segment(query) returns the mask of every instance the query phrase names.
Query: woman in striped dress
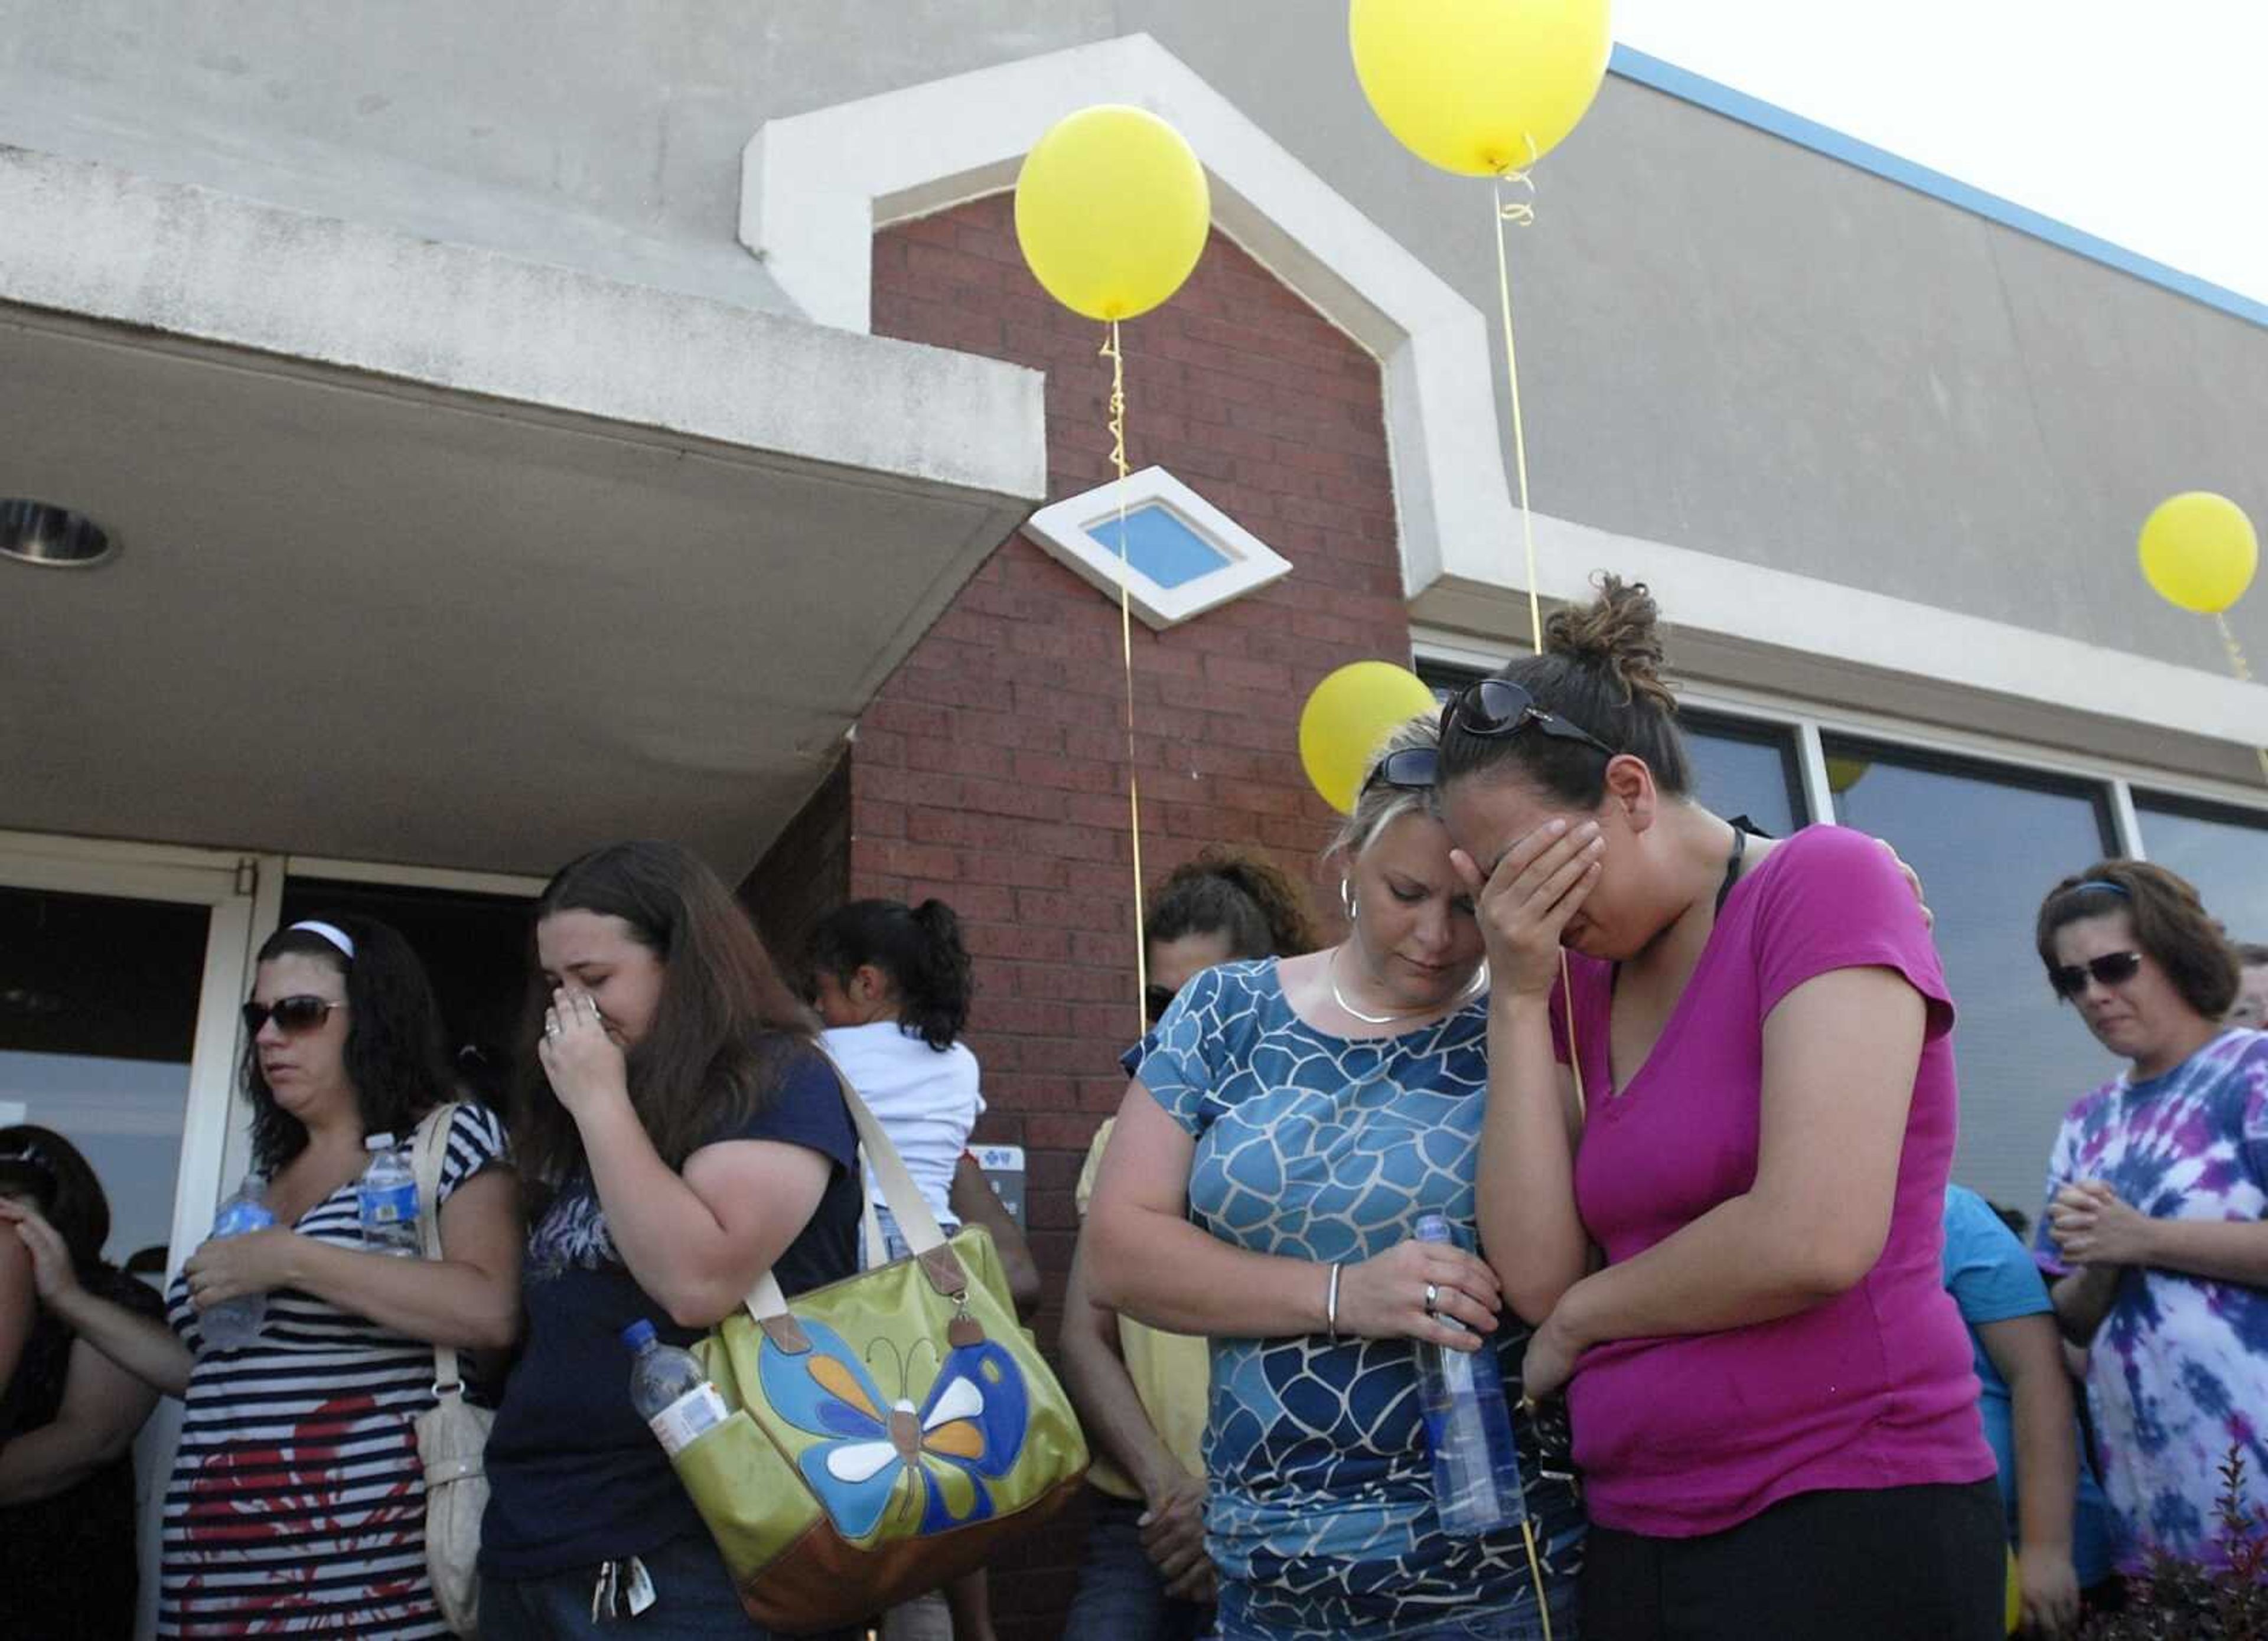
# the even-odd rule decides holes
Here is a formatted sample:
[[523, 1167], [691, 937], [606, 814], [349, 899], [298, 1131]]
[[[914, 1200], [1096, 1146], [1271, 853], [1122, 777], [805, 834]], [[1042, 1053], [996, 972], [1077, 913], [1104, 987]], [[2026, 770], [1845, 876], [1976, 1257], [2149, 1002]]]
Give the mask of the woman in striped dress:
[[[446, 1636], [425, 1571], [423, 1480], [412, 1424], [433, 1402], [433, 1344], [474, 1349], [509, 1346], [518, 1329], [519, 1196], [496, 1116], [472, 1105], [453, 1113], [438, 1188], [442, 1261], [399, 1259], [363, 1247], [356, 1198], [368, 1133], [408, 1135], [448, 1090], [437, 1006], [421, 964], [397, 932], [370, 920], [342, 917], [281, 930], [260, 951], [242, 1079], [253, 1107], [253, 1157], [276, 1227], [202, 1244], [170, 1284], [167, 1328], [88, 1293], [42, 1263], [42, 1289], [78, 1333], [121, 1365], [187, 1404], [164, 1515], [158, 1634], [170, 1637], [297, 1635], [410, 1640]], [[213, 1305], [256, 1292], [268, 1296], [261, 1334], [241, 1350], [208, 1347], [199, 1317]]]

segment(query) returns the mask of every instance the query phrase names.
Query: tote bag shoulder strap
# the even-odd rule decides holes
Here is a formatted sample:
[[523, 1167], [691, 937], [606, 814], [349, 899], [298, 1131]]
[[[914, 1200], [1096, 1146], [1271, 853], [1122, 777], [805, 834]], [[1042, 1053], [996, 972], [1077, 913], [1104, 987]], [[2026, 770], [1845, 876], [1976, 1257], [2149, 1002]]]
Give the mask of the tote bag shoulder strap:
[[[813, 1043], [833, 1068], [867, 1166], [872, 1168], [885, 1201], [913, 1254], [939, 1292], [958, 1299], [966, 1291], [968, 1277], [950, 1248], [938, 1222], [888, 1136], [823, 1044]], [[744, 1302], [748, 1314], [759, 1325], [790, 1314], [786, 1298], [769, 1269], [754, 1284]]]
[[[418, 1217], [423, 1257], [438, 1262], [444, 1257], [440, 1240], [438, 1186], [446, 1155], [452, 1122], [460, 1105], [449, 1101], [436, 1107], [420, 1123], [414, 1140], [413, 1159], [418, 1199]], [[438, 1397], [462, 1394], [456, 1349], [438, 1343], [434, 1347], [435, 1372], [434, 1387]]]

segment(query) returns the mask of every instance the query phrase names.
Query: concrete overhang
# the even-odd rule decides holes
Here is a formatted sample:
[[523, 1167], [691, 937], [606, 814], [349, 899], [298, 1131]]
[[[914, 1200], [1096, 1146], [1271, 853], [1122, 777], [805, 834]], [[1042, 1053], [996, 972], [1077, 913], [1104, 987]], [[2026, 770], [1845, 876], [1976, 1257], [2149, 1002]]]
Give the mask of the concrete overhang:
[[965, 580], [1045, 496], [1045, 443], [1040, 374], [983, 357], [875, 338], [11, 149], [0, 157], [0, 497], [29, 496], [91, 515], [121, 543], [114, 563], [84, 570], [0, 563], [0, 827], [539, 873], [593, 843], [622, 835], [680, 837], [732, 874], [750, 865], [829, 767], [858, 712]]

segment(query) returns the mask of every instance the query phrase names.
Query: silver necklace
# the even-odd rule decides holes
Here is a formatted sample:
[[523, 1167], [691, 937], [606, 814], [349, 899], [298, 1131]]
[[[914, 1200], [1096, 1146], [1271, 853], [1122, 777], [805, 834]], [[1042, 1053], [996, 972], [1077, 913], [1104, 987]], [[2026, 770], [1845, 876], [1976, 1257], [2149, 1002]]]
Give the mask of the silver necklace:
[[1380, 1025], [1398, 1024], [1442, 1012], [1476, 994], [1487, 982], [1485, 964], [1476, 968], [1472, 981], [1454, 1004], [1436, 1005], [1418, 1010], [1375, 1014], [1367, 1013], [1357, 1008], [1348, 1000], [1336, 978], [1336, 960], [1345, 948], [1343, 945], [1334, 948], [1327, 965], [1327, 977], [1335, 1003], [1349, 1016], [1365, 1024]]

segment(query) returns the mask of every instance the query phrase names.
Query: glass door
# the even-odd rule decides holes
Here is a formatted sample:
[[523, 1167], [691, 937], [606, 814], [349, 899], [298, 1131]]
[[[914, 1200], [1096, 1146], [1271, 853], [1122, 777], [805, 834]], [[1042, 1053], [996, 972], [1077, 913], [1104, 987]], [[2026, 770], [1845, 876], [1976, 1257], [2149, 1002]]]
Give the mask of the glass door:
[[[58, 1133], [87, 1158], [105, 1189], [113, 1222], [105, 1257], [158, 1286], [205, 1235], [222, 1193], [226, 1159], [243, 1151], [243, 1115], [233, 1098], [240, 1002], [246, 991], [257, 863], [173, 850], [137, 851], [90, 842], [0, 834], [0, 1126], [30, 1123]], [[179, 1404], [163, 1400], [136, 1447], [142, 1535], [143, 1635], [151, 1633], [155, 1608], [157, 1517], [179, 1427]]]

